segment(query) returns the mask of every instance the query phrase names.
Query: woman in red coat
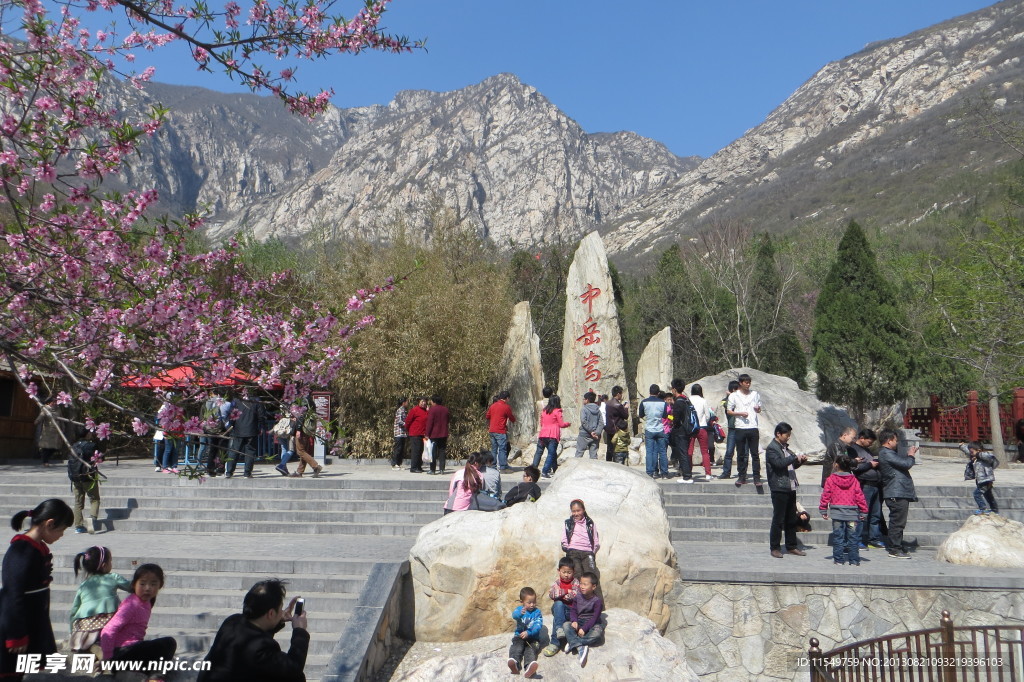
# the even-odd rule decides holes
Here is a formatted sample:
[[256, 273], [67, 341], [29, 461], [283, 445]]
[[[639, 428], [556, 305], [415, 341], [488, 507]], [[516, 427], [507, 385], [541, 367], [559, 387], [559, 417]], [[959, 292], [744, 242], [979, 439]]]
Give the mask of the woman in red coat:
[[411, 473], [423, 473], [422, 462], [422, 456], [424, 444], [423, 440], [426, 435], [426, 425], [428, 414], [426, 408], [427, 401], [425, 397], [419, 397], [415, 406], [409, 412], [406, 418], [406, 428], [411, 445]]

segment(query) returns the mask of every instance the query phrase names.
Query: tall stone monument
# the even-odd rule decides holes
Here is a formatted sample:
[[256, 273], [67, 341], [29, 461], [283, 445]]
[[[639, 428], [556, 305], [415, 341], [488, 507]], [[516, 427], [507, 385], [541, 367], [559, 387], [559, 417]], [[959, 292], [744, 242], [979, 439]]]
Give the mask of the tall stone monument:
[[572, 425], [563, 434], [575, 436], [579, 429], [579, 417], [583, 394], [588, 391], [610, 395], [613, 386], [618, 385], [624, 388], [624, 399], [629, 399], [613, 288], [603, 241], [597, 232], [590, 232], [580, 243], [568, 272], [566, 285], [567, 299], [564, 322], [563, 352], [557, 392], [561, 399], [564, 419]]
[[637, 390], [642, 395], [646, 395], [650, 384], [657, 384], [664, 391], [668, 391], [673, 377], [671, 330], [669, 326], [665, 328], [653, 336], [640, 357], [637, 367]]
[[508, 390], [511, 394], [508, 402], [518, 421], [509, 424], [509, 440], [514, 448], [523, 448], [536, 442], [539, 427], [536, 403], [541, 400], [544, 380], [540, 351], [540, 338], [534, 331], [529, 302], [524, 301], [515, 305], [507, 338], [504, 346], [499, 385], [499, 390]]

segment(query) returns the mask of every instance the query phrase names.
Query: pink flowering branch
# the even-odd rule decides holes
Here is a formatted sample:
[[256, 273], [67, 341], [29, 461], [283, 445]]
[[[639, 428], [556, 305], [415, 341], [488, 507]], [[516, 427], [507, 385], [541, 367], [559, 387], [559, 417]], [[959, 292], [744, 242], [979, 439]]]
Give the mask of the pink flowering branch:
[[[0, 181], [0, 368], [13, 373], [48, 418], [88, 428], [102, 438], [111, 435], [112, 423], [93, 419], [93, 414], [118, 411], [127, 416], [132, 432], [142, 436], [153, 424], [152, 416], [135, 411], [124, 398], [122, 385], [128, 376], [144, 382], [174, 368], [187, 367], [194, 371], [188, 382], [157, 393], [166, 401], [160, 425], [171, 432], [198, 432], [203, 425], [185, 409], [241, 368], [246, 374], [245, 385], [255, 391], [280, 387], [284, 402], [298, 402], [311, 388], [327, 386], [343, 367], [353, 336], [375, 322], [365, 308], [396, 285], [393, 280], [357, 292], [338, 310], [312, 300], [282, 308], [281, 301], [294, 299], [290, 272], [255, 280], [248, 274], [232, 246], [203, 253], [190, 251], [189, 234], [202, 224], [196, 215], [177, 221], [150, 216], [157, 192], [142, 187], [116, 193], [103, 185], [136, 153], [139, 142], [157, 131], [167, 111], [159, 107], [132, 117], [119, 110], [103, 81], [113, 77], [115, 55], [128, 59], [178, 39], [188, 42], [200, 67], [218, 65], [256, 90], [273, 93], [299, 114], [311, 115], [325, 107], [329, 92], [311, 98], [283, 88], [295, 75], [291, 66], [272, 76], [252, 62], [257, 57], [312, 59], [370, 49], [407, 52], [412, 46], [407, 39], [388, 37], [378, 27], [389, 0], [367, 3], [350, 21], [327, 13], [333, 2], [255, 0], [247, 11], [233, 1], [214, 13], [202, 2], [177, 7], [171, 0], [86, 0], [85, 4], [59, 3], [59, 17], [39, 0], [0, 0]], [[113, 31], [86, 29], [75, 12], [108, 12], [127, 11], [133, 31], [119, 40]], [[145, 68], [135, 81], [148, 81], [154, 71]]]

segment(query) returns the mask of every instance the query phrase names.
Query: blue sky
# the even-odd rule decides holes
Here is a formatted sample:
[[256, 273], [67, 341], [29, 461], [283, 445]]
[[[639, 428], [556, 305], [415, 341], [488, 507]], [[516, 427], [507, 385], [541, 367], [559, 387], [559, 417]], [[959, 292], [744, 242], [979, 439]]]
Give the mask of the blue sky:
[[[322, 64], [303, 64], [297, 73], [304, 90], [334, 87], [336, 106], [347, 107], [389, 102], [397, 91], [406, 89], [453, 90], [508, 71], [536, 88], [591, 133], [630, 130], [663, 142], [676, 154], [710, 156], [760, 122], [824, 64], [854, 53], [869, 43], [900, 36], [991, 4], [975, 0], [792, 0], [772, 3], [761, 0], [649, 0], [643, 3], [601, 0], [394, 0], [384, 21], [390, 32], [427, 39], [427, 50], [408, 55], [367, 54], [338, 57]], [[199, 73], [177, 52], [167, 49], [156, 63], [158, 81], [198, 85], [221, 90], [238, 89], [223, 78]], [[352, 0], [339, 0], [336, 6], [348, 14], [359, 5]]]

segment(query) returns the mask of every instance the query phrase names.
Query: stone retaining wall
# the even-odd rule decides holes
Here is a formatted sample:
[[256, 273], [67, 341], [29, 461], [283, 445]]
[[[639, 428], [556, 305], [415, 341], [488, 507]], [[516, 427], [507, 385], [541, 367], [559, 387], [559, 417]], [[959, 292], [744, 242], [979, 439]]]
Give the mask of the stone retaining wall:
[[[858, 641], [906, 631], [938, 627], [942, 610], [949, 610], [956, 625], [987, 625], [1024, 621], [1024, 592], [1000, 589], [908, 588], [857, 586], [848, 587], [831, 584], [753, 584], [680, 582], [668, 597], [672, 615], [666, 637], [685, 647], [688, 663], [704, 682], [735, 682], [772, 679], [808, 680], [808, 669], [797, 669], [797, 659], [806, 656], [810, 637], [818, 637], [822, 651]], [[842, 581], [842, 571], [821, 576], [829, 582]]]

